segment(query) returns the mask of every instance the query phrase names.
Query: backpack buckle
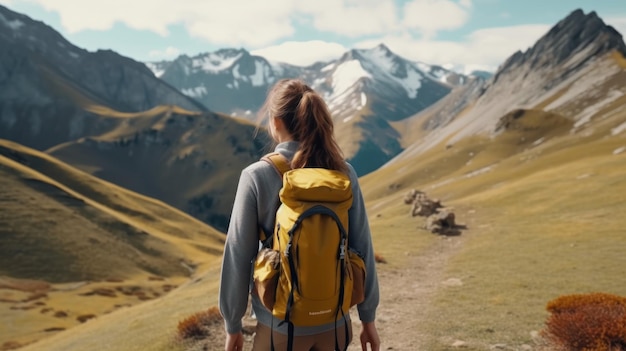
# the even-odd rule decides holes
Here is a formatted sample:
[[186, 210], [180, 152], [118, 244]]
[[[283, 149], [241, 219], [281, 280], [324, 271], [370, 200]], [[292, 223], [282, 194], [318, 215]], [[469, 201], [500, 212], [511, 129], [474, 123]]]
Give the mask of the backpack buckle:
[[339, 259], [344, 259], [346, 254], [346, 247], [345, 242], [346, 242], [345, 238], [342, 238], [341, 241], [340, 246]]

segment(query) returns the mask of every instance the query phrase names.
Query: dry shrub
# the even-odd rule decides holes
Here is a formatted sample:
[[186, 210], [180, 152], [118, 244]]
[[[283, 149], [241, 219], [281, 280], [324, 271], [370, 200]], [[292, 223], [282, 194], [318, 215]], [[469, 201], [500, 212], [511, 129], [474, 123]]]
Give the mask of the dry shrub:
[[614, 295], [602, 293], [584, 294], [562, 296], [548, 303], [547, 310], [551, 313], [542, 334], [548, 341], [558, 348], [570, 351], [626, 351], [626, 298]]
[[68, 317], [68, 313], [64, 311], [57, 311], [54, 315], [54, 317], [61, 318], [63, 318]]
[[205, 311], [199, 312], [192, 315], [179, 322], [177, 327], [178, 333], [178, 337], [181, 339], [201, 339], [210, 335], [211, 327], [219, 323], [222, 323], [222, 317], [217, 307], [214, 306]]
[[46, 291], [50, 290], [50, 284], [44, 281], [31, 280], [25, 279], [20, 279], [12, 278], [4, 276], [5, 277], [0, 277], [0, 288], [4, 288], [17, 290], [29, 292]]
[[382, 256], [376, 253], [375, 254], [375, 262], [377, 263], [381, 263], [386, 264], [387, 262], [387, 260]]
[[8, 342], [4, 342], [0, 347], [0, 350], [2, 351], [15, 350], [22, 347], [23, 345], [18, 342], [14, 341], [6, 341]]
[[22, 302], [28, 302], [36, 300], [43, 298], [48, 298], [48, 297], [47, 293], [42, 292], [39, 292], [32, 294], [25, 299], [22, 300]]
[[76, 318], [80, 323], [84, 323], [89, 320], [97, 317], [93, 314], [84, 314], [86, 315], [81, 315]]

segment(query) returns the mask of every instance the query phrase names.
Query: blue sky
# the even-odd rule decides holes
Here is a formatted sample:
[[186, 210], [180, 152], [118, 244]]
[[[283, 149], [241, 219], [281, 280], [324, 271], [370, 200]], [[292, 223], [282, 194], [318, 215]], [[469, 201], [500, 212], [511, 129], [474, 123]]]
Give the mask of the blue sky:
[[181, 54], [193, 55], [225, 48], [243, 48], [272, 60], [304, 65], [337, 57], [351, 48], [368, 48], [384, 42], [393, 51], [408, 59], [447, 66], [461, 71], [475, 69], [493, 70], [516, 50], [525, 50], [551, 27], [574, 10], [595, 11], [608, 23], [622, 33], [626, 33], [626, 0], [303, 0], [149, 0], [110, 0], [106, 1], [68, 0], [0, 0], [0, 4], [50, 25], [77, 46], [90, 50], [110, 49], [140, 61], [171, 60]]

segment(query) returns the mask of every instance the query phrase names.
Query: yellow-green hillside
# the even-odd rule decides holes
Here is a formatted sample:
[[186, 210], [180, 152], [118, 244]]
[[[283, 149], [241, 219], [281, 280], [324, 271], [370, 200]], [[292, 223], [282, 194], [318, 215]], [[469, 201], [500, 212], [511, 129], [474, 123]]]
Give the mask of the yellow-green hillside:
[[12, 342], [24, 345], [71, 328], [81, 323], [80, 319], [97, 317], [119, 309], [163, 296], [200, 273], [219, 266], [224, 239], [223, 234], [190, 216], [159, 201], [136, 194], [77, 170], [45, 154], [8, 141], [0, 140], [0, 258], [0, 324], [6, 326], [0, 329], [0, 345]]
[[399, 266], [408, 260], [396, 253], [411, 251], [417, 255], [424, 254], [437, 238], [420, 228], [424, 219], [410, 217], [402, 198], [412, 188], [421, 190], [455, 209], [457, 221], [469, 226], [456, 240], [462, 243], [460, 250], [449, 259], [444, 271], [445, 279], [459, 278], [463, 285], [439, 289], [429, 310], [415, 313], [426, 313], [426, 350], [449, 350], [454, 341], [464, 341], [467, 350], [485, 350], [496, 344], [504, 344], [519, 350], [524, 344], [534, 345], [533, 334], [542, 328], [546, 317], [545, 304], [559, 295], [599, 291], [626, 296], [626, 287], [623, 283], [626, 261], [623, 249], [626, 244], [626, 218], [621, 215], [626, 209], [626, 135], [614, 128], [626, 122], [626, 111], [620, 109], [619, 100], [612, 106], [614, 112], [590, 127], [570, 134], [572, 123], [557, 115], [535, 110], [520, 111], [503, 119], [510, 122], [504, 131], [493, 138], [477, 136], [447, 147], [445, 142], [415, 159], [390, 165], [362, 179], [377, 251], [384, 256], [397, 258]]

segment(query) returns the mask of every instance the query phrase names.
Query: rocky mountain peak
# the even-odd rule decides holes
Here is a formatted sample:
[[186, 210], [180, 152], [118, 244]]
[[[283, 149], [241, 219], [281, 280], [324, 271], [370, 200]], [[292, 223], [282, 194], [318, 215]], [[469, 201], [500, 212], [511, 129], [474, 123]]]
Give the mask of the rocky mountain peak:
[[601, 18], [593, 11], [587, 14], [578, 8], [550, 29], [534, 46], [525, 52], [518, 51], [508, 58], [502, 66], [499, 73], [526, 64], [532, 69], [539, 69], [555, 67], [567, 62], [576, 57], [574, 64], [578, 66], [583, 64], [590, 59], [616, 49], [626, 56], [626, 47], [621, 34], [612, 27], [605, 24]]

